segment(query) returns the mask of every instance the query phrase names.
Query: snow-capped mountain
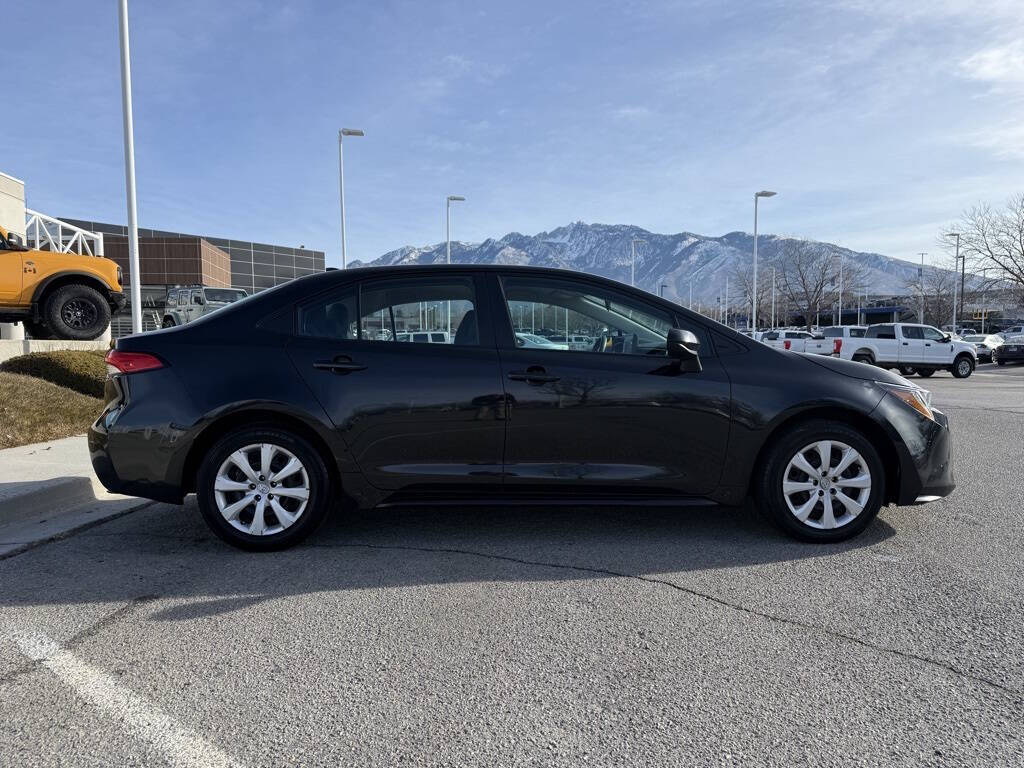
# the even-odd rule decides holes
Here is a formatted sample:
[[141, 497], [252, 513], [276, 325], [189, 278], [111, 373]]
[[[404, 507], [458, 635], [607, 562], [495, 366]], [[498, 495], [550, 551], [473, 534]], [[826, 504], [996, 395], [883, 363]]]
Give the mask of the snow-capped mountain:
[[[732, 232], [717, 238], [686, 232], [668, 235], [649, 232], [636, 226], [576, 223], [532, 236], [512, 232], [499, 239], [488, 239], [480, 243], [452, 242], [452, 262], [519, 264], [563, 268], [606, 276], [626, 283], [630, 282], [632, 238], [639, 238], [635, 266], [635, 285], [654, 293], [665, 283], [664, 295], [672, 300], [688, 302], [692, 277], [693, 301], [707, 303], [715, 301], [722, 291], [727, 277], [734, 280], [737, 269], [750, 265], [753, 246], [753, 235], [742, 232]], [[917, 266], [910, 262], [874, 253], [858, 252], [825, 242], [805, 241], [837, 258], [841, 253], [845, 264], [857, 264], [864, 275], [864, 289], [873, 296], [906, 294], [906, 283], [916, 278]], [[380, 266], [410, 264], [441, 263], [445, 261], [445, 243], [416, 248], [407, 246], [388, 253], [367, 264], [355, 262], [351, 266]], [[764, 234], [758, 236], [759, 264], [761, 275], [766, 277], [774, 262], [782, 258], [787, 242], [800, 239]]]

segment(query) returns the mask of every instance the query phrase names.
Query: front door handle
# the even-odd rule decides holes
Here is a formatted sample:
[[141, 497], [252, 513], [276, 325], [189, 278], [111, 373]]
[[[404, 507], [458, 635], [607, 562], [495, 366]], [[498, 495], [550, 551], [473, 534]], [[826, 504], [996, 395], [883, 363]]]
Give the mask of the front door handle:
[[508, 373], [508, 379], [515, 381], [524, 381], [531, 384], [539, 384], [556, 382], [561, 378], [558, 376], [547, 374], [543, 366], [530, 366], [524, 371], [512, 371]]
[[313, 362], [313, 368], [320, 370], [325, 370], [340, 374], [345, 374], [365, 370], [367, 366], [355, 362], [349, 357], [345, 355], [335, 357], [333, 360], [323, 360]]
[[903, 342], [902, 345], [907, 346], [909, 346], [909, 342]]
[[926, 341], [925, 346], [931, 347], [929, 346], [932, 346], [931, 343], [927, 342]]

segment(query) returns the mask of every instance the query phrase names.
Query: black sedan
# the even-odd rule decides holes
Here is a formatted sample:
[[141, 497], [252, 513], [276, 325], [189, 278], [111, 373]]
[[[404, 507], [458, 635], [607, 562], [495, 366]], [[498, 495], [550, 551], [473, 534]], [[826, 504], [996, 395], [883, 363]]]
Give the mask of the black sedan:
[[1005, 337], [1004, 341], [992, 350], [992, 361], [1001, 366], [1011, 362], [1024, 362], [1024, 335], [1012, 335]]
[[[883, 504], [931, 501], [954, 490], [947, 418], [931, 407], [928, 393], [895, 374], [865, 364], [772, 349], [669, 302], [610, 280], [563, 271], [497, 266], [404, 267], [327, 272], [293, 281], [220, 310], [183, 327], [123, 338], [109, 351], [105, 409], [89, 432], [94, 471], [109, 490], [177, 503], [192, 491], [211, 530], [231, 544], [248, 549], [275, 549], [295, 544], [315, 529], [331, 508], [349, 502], [364, 508], [430, 504], [734, 505], [752, 493], [760, 509], [792, 536], [821, 543], [842, 540], [865, 529]], [[543, 328], [593, 340], [584, 349], [553, 349], [524, 345], [517, 335]]]

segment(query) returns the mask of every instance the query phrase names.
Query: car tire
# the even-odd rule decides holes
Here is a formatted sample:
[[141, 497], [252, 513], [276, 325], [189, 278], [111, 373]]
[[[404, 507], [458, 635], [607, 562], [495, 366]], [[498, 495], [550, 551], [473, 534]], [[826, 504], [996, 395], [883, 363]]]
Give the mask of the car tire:
[[855, 354], [852, 358], [853, 361], [867, 364], [872, 365], [874, 364], [874, 360], [870, 355], [864, 354]]
[[919, 377], [927, 378], [931, 376], [935, 373], [935, 369], [927, 368], [929, 369], [917, 369], [916, 372]]
[[[843, 423], [815, 420], [798, 425], [776, 438], [755, 476], [755, 497], [760, 510], [785, 533], [802, 541], [824, 543], [843, 541], [862, 532], [877, 515], [885, 496], [885, 475], [879, 452], [859, 431]], [[821, 457], [818, 445], [828, 443], [829, 465], [834, 471], [845, 460], [852, 460], [839, 474], [820, 475]], [[811, 471], [803, 472], [801, 465]]]
[[904, 366], [899, 366], [899, 373], [904, 376], [908, 376], [912, 375], [918, 371], [912, 366]]
[[176, 326], [172, 318], [168, 317], [163, 319], [161, 326], [163, 328], [171, 328]]
[[974, 363], [969, 354], [960, 354], [955, 360], [950, 370], [954, 377], [959, 378], [966, 378], [970, 376], [974, 369]]
[[1003, 366], [1007, 363], [1006, 362], [1005, 360], [998, 360], [997, 362], [996, 360], [998, 366]]
[[[245, 427], [232, 431], [217, 441], [204, 458], [198, 472], [196, 490], [198, 505], [204, 519], [213, 532], [228, 544], [248, 551], [268, 551], [284, 549], [302, 541], [321, 524], [329, 507], [332, 493], [329, 474], [321, 454], [303, 437], [272, 425]], [[274, 479], [283, 470], [289, 474]]]
[[45, 301], [44, 314], [46, 324], [56, 338], [71, 340], [92, 340], [100, 337], [110, 324], [111, 310], [105, 298], [96, 289], [85, 285], [74, 284], [63, 286], [54, 291]]

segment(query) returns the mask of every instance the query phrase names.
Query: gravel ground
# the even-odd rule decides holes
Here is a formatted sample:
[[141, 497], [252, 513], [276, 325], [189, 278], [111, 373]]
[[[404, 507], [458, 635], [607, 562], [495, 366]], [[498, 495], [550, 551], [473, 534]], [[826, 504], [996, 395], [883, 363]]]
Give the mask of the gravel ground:
[[306, 545], [284, 553], [257, 556], [233, 551], [208, 534], [194, 507], [158, 505], [0, 562], [0, 765], [326, 765], [926, 765], [1024, 765], [1023, 510], [1018, 483], [1024, 446], [1024, 368], [984, 367], [964, 382], [941, 373], [924, 383], [952, 422], [958, 489], [949, 499], [921, 507], [887, 508], [861, 537], [836, 547], [792, 543], [748, 509], [473, 509], [382, 512], [329, 521]]

